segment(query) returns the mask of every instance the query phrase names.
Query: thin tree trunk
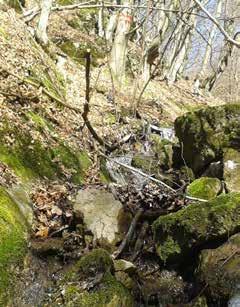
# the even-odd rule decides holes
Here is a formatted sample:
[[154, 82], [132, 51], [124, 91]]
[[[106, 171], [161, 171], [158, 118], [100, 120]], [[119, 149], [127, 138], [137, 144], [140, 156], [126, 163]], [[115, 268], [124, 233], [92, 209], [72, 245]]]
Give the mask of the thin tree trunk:
[[[206, 72], [210, 59], [212, 51], [212, 47], [213, 43], [216, 33], [217, 28], [215, 24], [212, 24], [212, 28], [211, 28], [209, 36], [208, 41], [205, 52], [203, 60], [201, 69], [199, 73], [200, 76], [204, 76]], [[216, 6], [216, 10], [215, 17], [218, 18], [220, 17], [222, 10], [222, 0], [219, 0]]]
[[48, 22], [53, 0], [42, 0], [41, 3], [41, 11], [39, 20], [36, 31], [36, 38], [39, 43], [44, 46], [46, 46], [48, 43], [49, 42], [47, 32]]
[[119, 15], [118, 18], [117, 26], [114, 40], [111, 52], [110, 61], [110, 65], [113, 75], [114, 78], [118, 85], [121, 85], [123, 80], [125, 76], [125, 66], [127, 53], [128, 35], [131, 26], [132, 20], [132, 12], [131, 5], [133, 4], [133, 0], [129, 0], [131, 1], [126, 1], [124, 2], [124, 6], [128, 6], [129, 7], [123, 9]]

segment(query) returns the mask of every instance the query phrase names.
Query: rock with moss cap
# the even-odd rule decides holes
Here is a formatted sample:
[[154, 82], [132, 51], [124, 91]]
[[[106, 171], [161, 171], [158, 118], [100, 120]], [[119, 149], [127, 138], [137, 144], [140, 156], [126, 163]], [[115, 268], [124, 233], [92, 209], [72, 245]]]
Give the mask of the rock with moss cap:
[[224, 151], [223, 159], [224, 167], [224, 175], [223, 173], [224, 180], [226, 184], [227, 190], [230, 192], [240, 192], [240, 151], [235, 150], [231, 148], [229, 148]]
[[236, 234], [229, 239], [226, 243], [215, 249], [211, 249], [203, 250], [200, 255], [200, 262], [198, 276], [199, 274], [200, 281], [204, 282], [208, 284], [208, 294], [212, 297], [216, 299], [223, 299], [228, 300], [235, 292], [239, 284], [240, 278], [240, 259], [239, 255], [240, 247], [240, 234]]
[[221, 181], [216, 178], [202, 177], [198, 179], [197, 179], [190, 184], [187, 188], [187, 195], [198, 198], [208, 200], [210, 200], [214, 198], [221, 192], [222, 186]]
[[15, 282], [15, 268], [23, 263], [24, 256], [26, 252], [26, 244], [27, 234], [28, 228], [26, 220], [20, 211], [17, 205], [3, 188], [0, 188], [0, 306], [7, 306], [10, 298], [11, 301], [11, 290]]
[[225, 238], [231, 234], [235, 233], [239, 230], [240, 218], [240, 193], [232, 193], [225, 195], [221, 195], [205, 203], [200, 202], [200, 203], [191, 204], [175, 213], [159, 217], [153, 224], [154, 239], [156, 244], [157, 253], [162, 261], [181, 261], [184, 257], [189, 256], [197, 249], [209, 242]]
[[113, 261], [108, 253], [102, 249], [96, 249], [80, 259], [65, 275], [63, 279], [60, 283], [59, 291], [62, 295], [62, 298], [57, 297], [55, 301], [48, 306], [54, 306], [58, 304], [66, 306], [91, 307], [101, 307], [110, 306], [114, 307], [116, 306], [133, 307], [133, 300], [129, 292], [121, 283], [117, 281], [114, 275]]
[[183, 155], [186, 162], [189, 167], [192, 168], [195, 174], [201, 173], [210, 163], [221, 159], [223, 148], [227, 147], [236, 148], [234, 149], [240, 148], [240, 123], [239, 119], [240, 113], [240, 105], [234, 104], [230, 105], [227, 105], [215, 107], [208, 107], [194, 112], [190, 112], [176, 119], [175, 124], [175, 130], [178, 138], [183, 147]]

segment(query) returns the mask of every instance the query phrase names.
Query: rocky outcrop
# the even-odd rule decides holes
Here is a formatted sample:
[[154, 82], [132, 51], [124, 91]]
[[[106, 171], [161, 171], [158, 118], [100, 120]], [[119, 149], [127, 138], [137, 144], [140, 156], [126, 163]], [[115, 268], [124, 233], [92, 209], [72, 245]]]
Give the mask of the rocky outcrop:
[[185, 115], [178, 118], [175, 122], [175, 130], [178, 138], [183, 147], [183, 156], [188, 166], [193, 169], [194, 173], [198, 174], [204, 171], [206, 167], [212, 162], [217, 161], [222, 158], [223, 148], [227, 147], [231, 148], [240, 149], [240, 105], [231, 104], [233, 105], [228, 105], [216, 107], [209, 107], [193, 112], [188, 113]]
[[156, 244], [157, 253], [162, 261], [173, 261], [180, 260], [184, 257], [191, 254], [195, 250], [199, 248], [206, 243], [226, 238], [230, 235], [239, 231], [240, 219], [240, 193], [231, 193], [233, 194], [221, 195], [206, 203], [200, 203], [192, 204], [185, 208], [175, 213], [159, 217], [153, 224], [154, 239]]
[[237, 290], [240, 278], [240, 259], [239, 255], [240, 247], [240, 234], [236, 234], [229, 239], [226, 243], [219, 247], [215, 249], [211, 249], [203, 250], [200, 255], [200, 259], [199, 274], [200, 280], [208, 284], [208, 291], [211, 296], [216, 299], [220, 298], [229, 299]]
[[208, 200], [215, 198], [221, 191], [222, 187], [221, 181], [219, 179], [215, 178], [202, 177], [198, 179], [197, 179], [190, 184], [187, 188], [187, 194], [190, 196], [203, 199]]
[[114, 245], [119, 238], [120, 230], [119, 220], [121, 213], [123, 209], [122, 205], [119, 201], [114, 199], [114, 197], [111, 193], [101, 190], [93, 188], [87, 188], [89, 189], [79, 191], [73, 206], [75, 214], [78, 215], [82, 214], [87, 228], [93, 233], [94, 239], [99, 241], [104, 245]]

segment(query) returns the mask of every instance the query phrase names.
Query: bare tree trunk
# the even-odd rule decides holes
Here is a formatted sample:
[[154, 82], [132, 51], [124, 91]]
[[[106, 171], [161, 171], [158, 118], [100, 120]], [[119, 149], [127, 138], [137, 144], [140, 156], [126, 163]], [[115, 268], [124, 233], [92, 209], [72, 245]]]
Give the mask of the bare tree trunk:
[[[209, 76], [203, 81], [202, 87], [208, 91], [211, 91], [216, 82], [223, 73], [227, 67], [229, 63], [230, 57], [231, 57], [234, 46], [232, 43], [226, 40], [223, 49], [219, 58], [216, 70]], [[232, 21], [229, 21], [226, 26], [228, 33], [232, 34], [234, 30], [234, 25]], [[236, 40], [239, 33], [238, 31], [233, 39]]]
[[48, 22], [53, 0], [42, 0], [41, 3], [41, 11], [40, 16], [35, 35], [37, 40], [41, 45], [46, 46], [48, 43], [49, 42], [47, 32]]
[[110, 66], [115, 80], [120, 86], [125, 76], [125, 67], [127, 51], [128, 38], [128, 34], [131, 26], [132, 20], [132, 12], [131, 5], [133, 4], [133, 0], [127, 0], [122, 4], [127, 7], [123, 9], [119, 15], [118, 18], [117, 26], [114, 40], [111, 52], [110, 61]]
[[99, 9], [98, 16], [98, 34], [100, 37], [104, 37], [104, 24], [103, 26], [104, 22], [104, 11], [103, 7]]
[[[215, 24], [212, 24], [212, 25], [207, 43], [207, 44], [203, 60], [201, 69], [199, 73], [200, 76], [204, 76], [206, 72], [210, 59], [211, 55], [213, 42], [215, 37], [217, 28]], [[218, 2], [216, 6], [216, 9], [215, 18], [219, 18], [221, 14], [222, 10], [222, 0], [218, 0]]]

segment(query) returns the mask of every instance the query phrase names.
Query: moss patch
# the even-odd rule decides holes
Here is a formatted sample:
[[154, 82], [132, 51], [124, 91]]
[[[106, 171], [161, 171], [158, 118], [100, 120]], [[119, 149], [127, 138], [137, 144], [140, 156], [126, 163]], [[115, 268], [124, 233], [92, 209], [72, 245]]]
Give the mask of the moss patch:
[[240, 249], [240, 234], [236, 234], [229, 239], [228, 242], [219, 247], [215, 249], [207, 250], [202, 251], [200, 257], [200, 262], [198, 274], [201, 281], [208, 283], [209, 286], [208, 289], [209, 294], [216, 299], [223, 298], [227, 300], [231, 297], [234, 292], [236, 287], [239, 282], [240, 278], [240, 258], [238, 252]]
[[[60, 141], [54, 145], [50, 144], [44, 144], [40, 138], [34, 141], [29, 131], [21, 131], [16, 127], [6, 121], [0, 131], [0, 161], [6, 163], [9, 167], [13, 169], [17, 176], [21, 178], [24, 181], [28, 181], [37, 178], [45, 178], [52, 179], [65, 176], [66, 172], [70, 172], [70, 177], [73, 182], [78, 184], [83, 182], [87, 170], [91, 164], [91, 161], [86, 152], [76, 152]], [[40, 129], [48, 128], [49, 124], [41, 117], [33, 113], [27, 113], [33, 119], [36, 124], [36, 129]], [[14, 134], [14, 142], [7, 145], [6, 138], [8, 139]]]
[[217, 160], [221, 159], [224, 146], [225, 147], [240, 148], [240, 143], [239, 139], [240, 131], [240, 124], [239, 120], [240, 112], [240, 105], [234, 104], [236, 105], [228, 105], [216, 107], [210, 107], [199, 110], [195, 112], [192, 112], [178, 118], [175, 122], [175, 128], [176, 134], [183, 146], [183, 152], [184, 158], [187, 164], [196, 174], [204, 170], [204, 169], [208, 164]]
[[198, 179], [197, 179], [190, 184], [187, 189], [187, 194], [190, 196], [203, 199], [209, 200], [215, 198], [221, 190], [221, 183], [219, 179], [215, 178], [202, 177]]
[[14, 266], [22, 263], [26, 250], [26, 240], [27, 228], [24, 217], [21, 214], [18, 208], [8, 195], [6, 191], [2, 188], [0, 188], [0, 306], [6, 306], [7, 299], [11, 291], [9, 286], [14, 283]]
[[175, 261], [184, 257], [203, 245], [208, 242], [225, 238], [229, 235], [239, 231], [240, 225], [240, 193], [231, 193], [233, 194], [222, 195], [206, 203], [200, 203], [192, 204], [185, 208], [175, 213], [160, 217], [153, 223], [154, 241], [155, 239], [158, 255], [162, 261]]
[[[66, 275], [61, 286], [64, 290], [64, 306], [79, 306], [86, 307], [94, 306], [98, 307], [113, 306], [111, 307], [120, 306], [124, 306], [128, 307], [133, 306], [133, 301], [131, 296], [127, 289], [119, 282], [116, 279], [113, 275], [113, 262], [109, 254], [104, 249], [97, 249], [82, 258]], [[87, 291], [82, 288], [82, 283], [87, 284], [98, 276], [101, 276], [101, 281]]]

